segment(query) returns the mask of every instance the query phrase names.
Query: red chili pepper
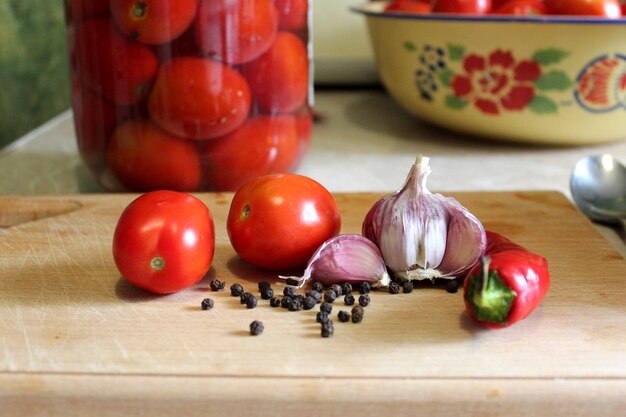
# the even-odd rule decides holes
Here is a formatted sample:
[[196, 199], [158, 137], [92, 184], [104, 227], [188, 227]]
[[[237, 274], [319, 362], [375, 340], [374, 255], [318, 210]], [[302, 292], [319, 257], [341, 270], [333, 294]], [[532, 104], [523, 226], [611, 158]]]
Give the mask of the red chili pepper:
[[470, 316], [486, 327], [495, 328], [501, 328], [509, 326], [527, 317], [541, 302], [549, 288], [550, 280], [547, 261], [544, 257], [529, 251], [525, 248], [496, 233], [487, 231], [487, 246], [485, 254], [481, 260], [467, 275], [464, 285], [464, 297], [466, 308]]

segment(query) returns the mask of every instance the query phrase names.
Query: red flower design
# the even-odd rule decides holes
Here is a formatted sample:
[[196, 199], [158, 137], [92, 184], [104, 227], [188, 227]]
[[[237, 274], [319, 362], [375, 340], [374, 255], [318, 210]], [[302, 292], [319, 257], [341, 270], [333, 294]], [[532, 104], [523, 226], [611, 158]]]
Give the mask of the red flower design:
[[502, 108], [511, 111], [523, 110], [534, 97], [534, 88], [532, 82], [541, 75], [541, 70], [538, 64], [531, 60], [524, 60], [516, 62], [510, 51], [495, 50], [487, 58], [476, 54], [467, 55], [462, 63], [466, 74], [453, 76], [451, 85], [455, 95], [460, 98], [473, 102], [476, 107], [486, 114], [499, 114]]

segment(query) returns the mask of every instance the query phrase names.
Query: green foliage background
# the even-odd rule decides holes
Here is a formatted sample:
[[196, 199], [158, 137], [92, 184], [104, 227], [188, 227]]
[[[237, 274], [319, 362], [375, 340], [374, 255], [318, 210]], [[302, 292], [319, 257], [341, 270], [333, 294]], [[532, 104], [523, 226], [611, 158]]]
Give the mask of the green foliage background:
[[0, 0], [0, 148], [41, 124], [70, 106], [70, 96], [67, 53], [62, 0]]

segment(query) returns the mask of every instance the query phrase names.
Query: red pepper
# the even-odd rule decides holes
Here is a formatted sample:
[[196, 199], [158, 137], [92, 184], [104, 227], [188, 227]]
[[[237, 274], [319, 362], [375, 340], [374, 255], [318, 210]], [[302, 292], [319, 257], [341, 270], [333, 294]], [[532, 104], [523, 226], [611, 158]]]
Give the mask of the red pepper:
[[541, 303], [549, 288], [550, 280], [547, 261], [544, 257], [529, 251], [525, 248], [496, 233], [487, 231], [487, 246], [485, 254], [481, 260], [467, 275], [464, 285], [464, 297], [466, 308], [470, 316], [486, 327], [495, 328], [507, 327], [525, 318]]

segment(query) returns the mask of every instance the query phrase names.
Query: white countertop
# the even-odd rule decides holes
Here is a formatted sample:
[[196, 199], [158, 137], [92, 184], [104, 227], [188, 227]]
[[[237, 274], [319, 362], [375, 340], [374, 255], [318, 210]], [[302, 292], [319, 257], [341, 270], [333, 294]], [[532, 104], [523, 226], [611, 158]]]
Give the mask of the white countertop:
[[[429, 189], [436, 191], [558, 190], [569, 197], [569, 174], [576, 161], [590, 154], [611, 153], [622, 161], [626, 160], [626, 141], [592, 147], [547, 147], [484, 141], [434, 127], [420, 121], [407, 114], [381, 90], [323, 90], [315, 93], [316, 110], [326, 116], [314, 126], [314, 135], [310, 151], [296, 172], [312, 177], [332, 191], [393, 191], [401, 186], [416, 155], [420, 153], [431, 157], [432, 174], [429, 179]], [[104, 192], [83, 167], [77, 152], [71, 112], [67, 111], [0, 151], [0, 194], [62, 194]], [[617, 233], [607, 227], [597, 226], [598, 230], [626, 257], [626, 247]]]

